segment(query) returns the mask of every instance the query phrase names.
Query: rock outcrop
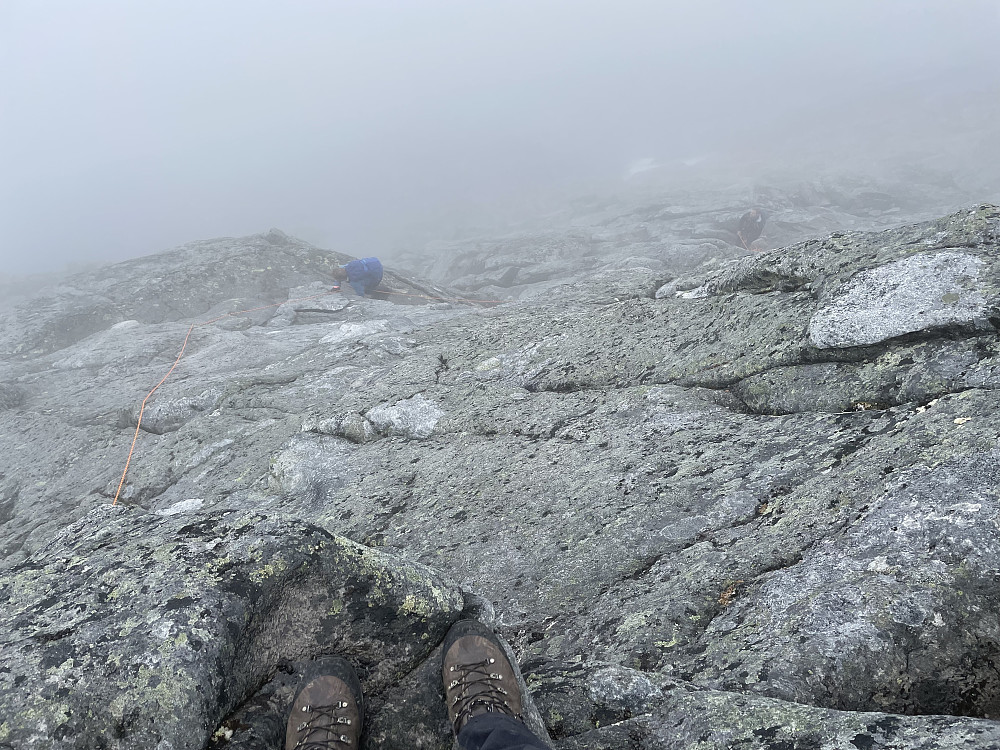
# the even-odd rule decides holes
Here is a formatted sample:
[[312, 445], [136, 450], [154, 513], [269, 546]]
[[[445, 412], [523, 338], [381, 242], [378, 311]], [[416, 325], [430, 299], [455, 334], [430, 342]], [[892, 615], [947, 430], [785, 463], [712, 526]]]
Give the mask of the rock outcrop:
[[[434, 243], [393, 259], [433, 279], [475, 295], [493, 298], [537, 298], [570, 281], [586, 281], [606, 287], [638, 268], [666, 281], [706, 263], [726, 262], [751, 252], [786, 246], [835, 231], [883, 229], [921, 218], [932, 219], [949, 209], [983, 197], [983, 191], [965, 192], [950, 177], [912, 166], [882, 177], [826, 175], [805, 183], [775, 167], [769, 184], [741, 184], [737, 177], [694, 173], [667, 173], [651, 184], [636, 185], [612, 195], [602, 194], [578, 199], [545, 215], [543, 220], [512, 227], [504, 234], [471, 235], [460, 241]], [[766, 210], [765, 234], [747, 247], [738, 235], [739, 219], [750, 206]]]
[[297, 519], [242, 511], [191, 513], [191, 504], [150, 514], [109, 507], [91, 512], [26, 562], [0, 577], [4, 666], [0, 674], [0, 741], [8, 746], [97, 747], [203, 747], [225, 718], [289, 663], [331, 653], [349, 657], [365, 675], [366, 687], [376, 693], [397, 681], [428, 655], [464, 607], [461, 592], [424, 568], [400, 563], [379, 551], [337, 537]]
[[[175, 315], [144, 313], [188, 283], [212, 284], [207, 272], [267, 238], [204, 245], [194, 270], [174, 259], [140, 311], [110, 296], [73, 328], [76, 293], [35, 301], [4, 320], [0, 390], [0, 445], [8, 459], [0, 477], [3, 621], [0, 640], [0, 747], [134, 747], [265, 747], [274, 740], [301, 661], [320, 653], [344, 652], [361, 666], [372, 700], [368, 747], [448, 747], [451, 743], [436, 681], [433, 649], [461, 611], [491, 621], [512, 647], [556, 748], [947, 748], [1000, 746], [1000, 573], [997, 535], [1000, 419], [1000, 208], [987, 205], [877, 233], [843, 233], [688, 271], [635, 267], [602, 285], [570, 279], [496, 307], [346, 298], [319, 312], [280, 307], [230, 317], [193, 329], [185, 356], [150, 401], [119, 507], [109, 509], [135, 429], [137, 404], [170, 367], [190, 324], [229, 311], [322, 293], [323, 263], [288, 258], [279, 277], [245, 292], [174, 303]], [[151, 266], [137, 262], [107, 271], [124, 289], [150, 277]]]

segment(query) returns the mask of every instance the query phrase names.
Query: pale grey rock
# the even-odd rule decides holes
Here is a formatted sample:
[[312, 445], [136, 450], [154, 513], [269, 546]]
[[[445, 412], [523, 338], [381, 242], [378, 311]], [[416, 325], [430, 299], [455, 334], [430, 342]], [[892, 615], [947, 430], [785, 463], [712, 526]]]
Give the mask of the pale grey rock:
[[419, 394], [410, 398], [399, 401], [394, 404], [379, 404], [365, 413], [366, 420], [379, 432], [386, 435], [395, 435], [415, 439], [423, 439], [431, 436], [444, 413], [435, 403]]
[[652, 708], [662, 702], [663, 695], [661, 687], [652, 681], [645, 673], [615, 665], [611, 665], [598, 670], [589, 676], [588, 689], [590, 700], [595, 704], [608, 711], [615, 711], [630, 715], [639, 715], [650, 712]]
[[931, 254], [917, 254], [858, 274], [833, 298], [825, 302], [813, 315], [809, 324], [809, 340], [820, 349], [865, 346], [903, 335], [936, 328], [963, 326], [989, 330], [987, 298], [976, 286], [983, 261], [973, 256], [956, 251]]
[[188, 513], [192, 513], [200, 509], [204, 504], [204, 500], [199, 498], [191, 498], [193, 499], [183, 500], [163, 509], [154, 511], [154, 515], [169, 516]]
[[[121, 289], [147, 289], [142, 306], [115, 302], [110, 321], [86, 312], [105, 303], [63, 290], [4, 318], [2, 380], [22, 395], [0, 414], [0, 552], [5, 570], [35, 576], [38, 555], [71, 524], [111, 502], [135, 431], [126, 417], [170, 367], [191, 324], [256, 305], [274, 307], [194, 327], [185, 356], [150, 401], [170, 405], [216, 394], [201, 410], [185, 406], [175, 430], [140, 434], [120, 503], [163, 524], [236, 512], [291, 519], [294, 533], [275, 535], [276, 551], [317, 529], [429, 568], [461, 587], [466, 612], [490, 621], [510, 643], [555, 744], [566, 748], [751, 747], [959, 747], [965, 741], [996, 744], [995, 623], [999, 616], [989, 523], [1000, 408], [1000, 349], [994, 329], [958, 323], [851, 347], [817, 348], [809, 338], [809, 321], [862, 275], [913, 257], [958, 251], [976, 261], [975, 289], [991, 307], [1000, 287], [1000, 210], [989, 205], [883, 231], [825, 234], [843, 214], [795, 202], [774, 224], [776, 232], [815, 230], [815, 238], [750, 257], [681, 269], [667, 235], [725, 245], [724, 215], [738, 217], [735, 205], [702, 212], [694, 199], [639, 212], [595, 207], [607, 222], [540, 248], [533, 269], [541, 275], [548, 251], [567, 261], [538, 282], [508, 288], [518, 301], [491, 307], [356, 298], [329, 313], [302, 313], [269, 325], [296, 287], [320, 288], [327, 280], [319, 251], [257, 237], [209, 243], [102, 272]], [[424, 658], [372, 687], [372, 747], [449, 746], [432, 664]], [[298, 666], [290, 662], [261, 673], [258, 691], [211, 729], [232, 730], [234, 747], [248, 747], [280, 725]], [[820, 193], [830, 206], [865, 200], [861, 184]], [[45, 585], [73, 586], [73, 572], [50, 567]], [[64, 283], [118, 300], [90, 276]], [[672, 291], [703, 290], [695, 299], [654, 293], [675, 274]], [[482, 256], [505, 241], [469, 251], [470, 285]], [[207, 268], [243, 269], [216, 289]], [[78, 311], [86, 324], [70, 335], [65, 324]], [[919, 214], [919, 196], [892, 215]], [[617, 252], [640, 263], [612, 270]], [[156, 693], [137, 688], [135, 701], [156, 701]], [[380, 623], [371, 637], [398, 640]], [[440, 639], [429, 634], [421, 647], [432, 654]], [[164, 580], [192, 575], [170, 566]], [[414, 290], [428, 285], [404, 280], [391, 283]], [[122, 617], [145, 615], [121, 603]]]

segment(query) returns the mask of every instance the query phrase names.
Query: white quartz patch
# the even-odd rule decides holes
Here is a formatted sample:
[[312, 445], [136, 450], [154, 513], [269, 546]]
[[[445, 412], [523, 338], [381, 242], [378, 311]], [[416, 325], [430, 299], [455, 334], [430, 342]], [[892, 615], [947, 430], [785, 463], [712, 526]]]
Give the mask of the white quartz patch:
[[155, 515], [164, 516], [172, 516], [180, 514], [193, 512], [201, 508], [205, 504], [203, 499], [192, 498], [180, 501], [166, 508], [153, 511]]

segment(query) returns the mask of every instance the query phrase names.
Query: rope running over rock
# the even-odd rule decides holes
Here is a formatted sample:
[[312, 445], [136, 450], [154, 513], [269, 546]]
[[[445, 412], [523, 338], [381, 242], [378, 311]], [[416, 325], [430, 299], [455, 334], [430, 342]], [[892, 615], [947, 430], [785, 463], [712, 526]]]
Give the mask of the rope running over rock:
[[[181, 348], [172, 365], [163, 377], [147, 394], [141, 403], [135, 431], [121, 477], [112, 505], [116, 505], [120, 496], [125, 483], [125, 479], [133, 456], [147, 402], [172, 373], [177, 366], [184, 354], [192, 332], [194, 328], [211, 324], [229, 317], [276, 307], [286, 304], [316, 299], [340, 292], [339, 288], [321, 294], [286, 300], [282, 302], [232, 312], [204, 321], [191, 324], [188, 329]], [[397, 292], [381, 292], [386, 294], [444, 301], [502, 304], [500, 300], [472, 300], [468, 299], [435, 297]]]

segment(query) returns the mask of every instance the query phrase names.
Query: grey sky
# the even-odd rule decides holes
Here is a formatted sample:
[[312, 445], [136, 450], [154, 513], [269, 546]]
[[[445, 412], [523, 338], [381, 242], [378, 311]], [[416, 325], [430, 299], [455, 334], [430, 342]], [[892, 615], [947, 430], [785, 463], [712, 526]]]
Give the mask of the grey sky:
[[[632, 159], [669, 159], [780, 141], [791, 128], [800, 134], [874, 130], [890, 108], [918, 132], [923, 119], [943, 122], [934, 102], [954, 103], [1000, 93], [1000, 2], [993, 0], [702, 0], [644, 2], [624, 0], [397, 0], [320, 1], [0, 0], [0, 252], [3, 270], [41, 271], [80, 261], [122, 259], [209, 236], [245, 234], [275, 226], [356, 255], [376, 249], [410, 222], [444, 211], [620, 175]], [[887, 133], [896, 144], [911, 133]]]

